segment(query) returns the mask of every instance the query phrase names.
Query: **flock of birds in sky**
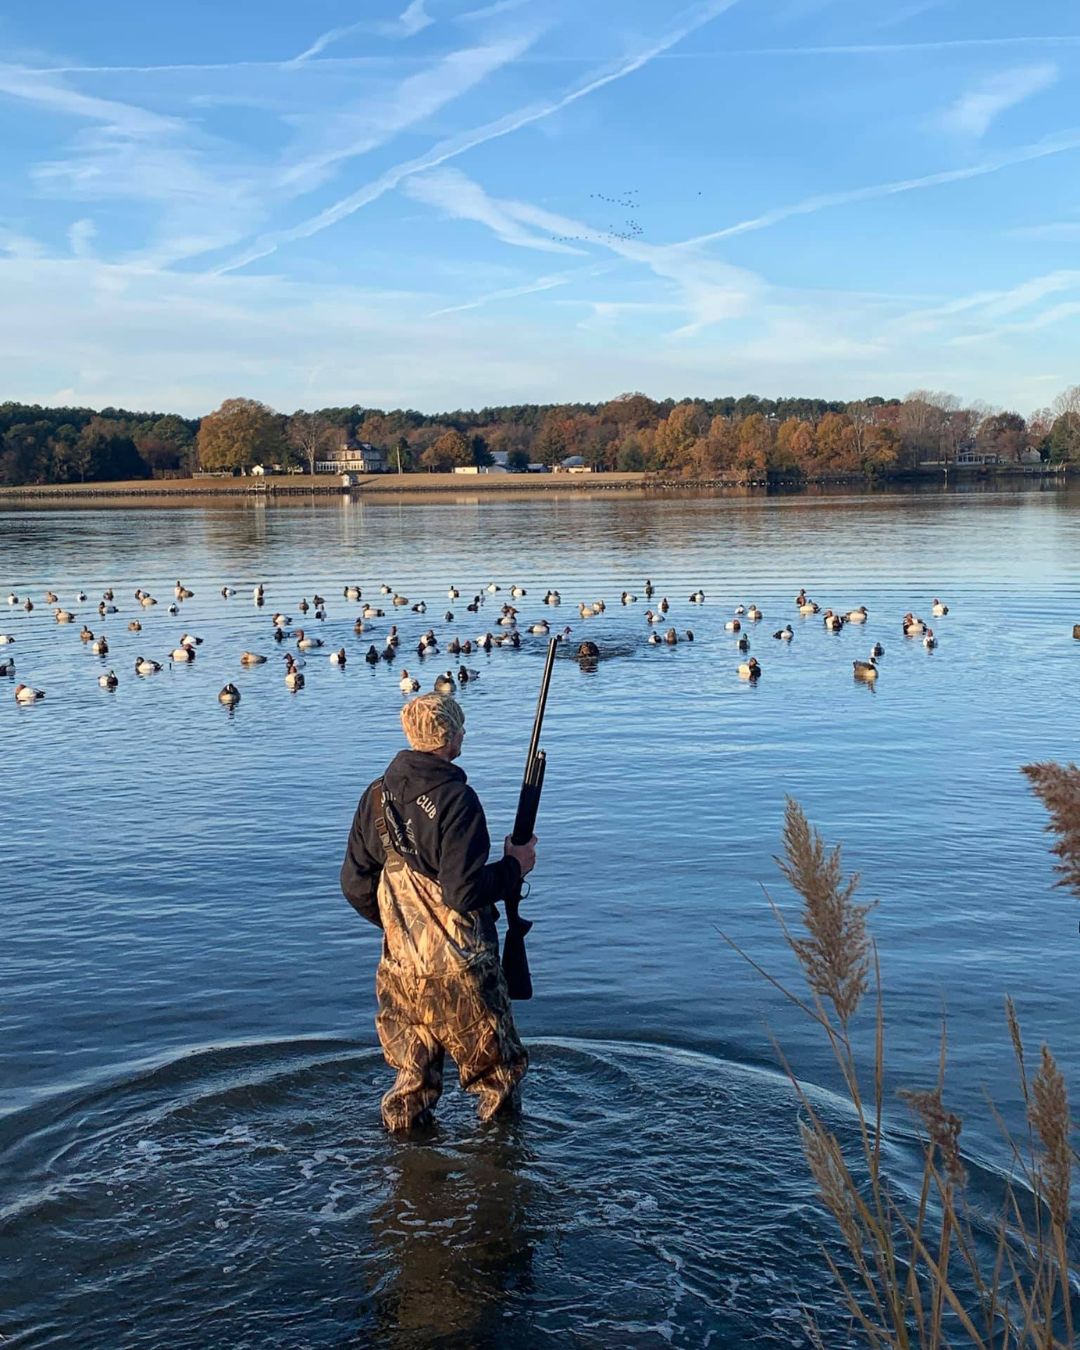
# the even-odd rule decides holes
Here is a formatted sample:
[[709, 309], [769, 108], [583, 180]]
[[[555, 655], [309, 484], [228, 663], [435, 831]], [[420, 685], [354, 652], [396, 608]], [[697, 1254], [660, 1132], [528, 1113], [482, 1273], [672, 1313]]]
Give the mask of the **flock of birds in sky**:
[[[522, 619], [519, 604], [528, 594], [524, 587], [512, 585], [501, 603], [493, 598], [503, 589], [493, 581], [464, 604], [464, 612], [473, 616], [500, 606], [490, 628], [474, 638], [451, 637], [443, 644], [431, 627], [418, 637], [414, 661], [407, 657], [396, 622], [358, 658], [318, 637], [317, 628], [327, 617], [327, 599], [317, 593], [299, 602], [300, 625], [281, 609], [270, 614], [265, 639], [279, 650], [287, 689], [303, 689], [305, 660], [321, 654], [340, 669], [357, 658], [373, 666], [411, 661], [414, 673], [402, 664], [398, 685], [408, 697], [422, 690], [415, 671], [428, 661], [446, 654], [455, 661], [434, 680], [434, 692], [452, 693], [480, 676], [460, 658], [498, 648], [518, 649], [529, 639], [556, 637], [567, 643], [573, 630], [567, 624], [555, 631], [549, 618]], [[426, 614], [426, 601], [413, 602], [384, 583], [376, 600], [365, 600], [360, 586], [346, 583], [341, 590], [345, 601], [362, 606], [352, 626], [355, 637], [377, 632], [388, 613]], [[754, 682], [762, 676], [762, 666], [750, 650], [749, 630], [765, 617], [759, 606], [739, 604], [724, 625], [742, 658], [736, 670], [741, 679]], [[695, 641], [692, 629], [677, 630], [668, 620], [670, 604], [665, 596], [654, 601], [655, 587], [646, 579], [643, 594], [649, 605], [644, 612], [649, 647]], [[204, 639], [186, 631], [163, 661], [136, 655], [133, 670], [138, 677], [151, 677], [168, 665], [188, 664], [196, 660]], [[869, 616], [865, 605], [846, 611], [824, 610], [801, 589], [793, 601], [799, 616], [819, 616], [828, 632], [865, 623]], [[908, 611], [901, 622], [902, 637], [920, 640], [929, 651], [938, 645], [932, 626]], [[882, 643], [874, 641], [866, 658], [853, 661], [853, 678], [870, 683], [878, 679]], [[82, 622], [78, 638], [105, 664], [110, 652], [108, 636]], [[17, 666], [9, 648], [18, 641], [13, 633], [0, 631], [0, 677], [15, 678]], [[78, 623], [78, 614], [62, 606], [58, 595], [50, 590], [42, 597], [60, 627]], [[596, 642], [579, 641], [573, 654], [584, 666], [592, 667], [605, 654]], [[109, 621], [120, 612], [113, 588], [108, 588], [94, 607], [99, 619]], [[14, 685], [14, 698], [18, 704], [33, 704], [45, 698], [45, 691], [22, 682]], [[194, 593], [178, 580], [167, 611], [174, 616]], [[266, 652], [248, 648], [237, 655], [243, 667], [263, 666], [270, 658]], [[576, 606], [581, 621], [603, 615], [607, 602], [598, 600]], [[242, 692], [230, 681], [219, 691], [218, 701], [231, 708], [240, 702]], [[151, 611], [159, 602], [152, 594], [137, 587], [133, 598], [140, 611]], [[8, 606], [31, 614], [36, 606], [33, 598], [9, 593]], [[121, 681], [110, 666], [96, 678], [103, 689], [115, 690]], [[789, 622], [771, 634], [778, 643], [792, 642], [796, 633]], [[547, 589], [542, 602], [549, 610], [563, 603], [558, 590]], [[257, 608], [266, 608], [265, 587], [259, 583], [251, 595]], [[946, 616], [949, 607], [935, 597], [930, 611], [934, 617]], [[624, 590], [619, 600], [624, 607], [638, 604], [639, 596]], [[705, 605], [705, 591], [698, 589], [688, 597], [689, 604]], [[461, 592], [451, 584], [446, 597], [452, 606], [461, 599]], [[129, 633], [140, 634], [143, 624], [137, 616], [127, 623]], [[237, 592], [227, 584], [219, 589], [222, 600], [230, 600]], [[458, 622], [451, 607], [443, 615], [446, 624]], [[88, 595], [79, 590], [73, 602], [84, 605]]]
[[641, 237], [645, 231], [635, 216], [640, 209], [639, 189], [630, 189], [616, 196], [595, 192], [589, 194], [590, 199], [609, 207], [613, 206], [629, 213], [621, 224], [611, 224], [606, 231], [598, 230], [576, 234], [560, 235], [552, 234], [551, 239], [559, 243], [570, 243], [581, 242], [588, 243], [622, 241], [630, 242]]

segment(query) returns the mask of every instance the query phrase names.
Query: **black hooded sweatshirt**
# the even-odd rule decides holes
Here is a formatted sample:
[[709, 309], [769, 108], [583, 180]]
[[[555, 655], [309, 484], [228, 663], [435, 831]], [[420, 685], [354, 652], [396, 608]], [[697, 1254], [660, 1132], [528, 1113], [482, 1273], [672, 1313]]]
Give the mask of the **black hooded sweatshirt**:
[[[452, 763], [425, 751], [403, 750], [390, 763], [381, 781], [389, 797], [385, 820], [391, 841], [410, 867], [441, 885], [444, 903], [460, 913], [489, 909], [522, 880], [520, 864], [508, 855], [489, 865], [490, 840], [483, 808], [464, 771]], [[341, 873], [342, 894], [364, 918], [381, 927], [377, 899], [377, 882], [386, 856], [375, 823], [382, 803], [377, 781], [366, 789], [358, 804]], [[491, 911], [483, 925], [493, 939], [495, 914]]]

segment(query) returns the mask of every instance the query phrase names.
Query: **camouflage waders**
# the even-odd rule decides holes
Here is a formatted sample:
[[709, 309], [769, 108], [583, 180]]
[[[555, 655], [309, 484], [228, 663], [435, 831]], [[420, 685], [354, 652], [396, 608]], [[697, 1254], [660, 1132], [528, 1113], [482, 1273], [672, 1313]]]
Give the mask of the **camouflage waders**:
[[409, 868], [390, 840], [384, 818], [386, 795], [376, 823], [386, 858], [378, 886], [378, 905], [384, 933], [383, 952], [376, 978], [377, 1007], [376, 1028], [387, 1063], [398, 1071], [396, 1082], [382, 1100], [382, 1119], [389, 1130], [405, 1130], [424, 1120], [441, 1096], [446, 1051], [456, 1063], [462, 1088], [479, 1096], [479, 1119], [486, 1121], [516, 1100], [516, 1086], [526, 1071], [528, 1058], [514, 1025], [507, 988], [495, 946], [484, 938], [477, 913], [460, 914], [443, 903], [440, 884]]

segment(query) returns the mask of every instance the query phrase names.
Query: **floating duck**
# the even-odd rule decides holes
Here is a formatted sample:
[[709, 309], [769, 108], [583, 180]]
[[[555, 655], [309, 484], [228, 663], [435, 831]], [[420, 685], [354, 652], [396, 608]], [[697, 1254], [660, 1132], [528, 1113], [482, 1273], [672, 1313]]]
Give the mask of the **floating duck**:
[[151, 594], [143, 594], [140, 598], [140, 604], [144, 607], [150, 607], [155, 606], [158, 602]]
[[497, 593], [501, 588], [500, 586], [493, 582], [488, 585], [486, 589], [488, 593]]
[[664, 642], [669, 645], [676, 645], [679, 639], [676, 630], [673, 628], [669, 628], [664, 635]]
[[15, 670], [15, 665], [14, 661], [10, 659], [6, 661], [0, 661], [0, 678], [12, 676]]
[[72, 622], [75, 616], [69, 611], [58, 608], [54, 612], [54, 617], [57, 623], [64, 624]]
[[373, 643], [365, 654], [365, 661], [372, 665], [377, 665], [380, 659], [379, 654]]
[[362, 613], [363, 619], [371, 619], [384, 617], [384, 611], [369, 604], [366, 604]]
[[171, 602], [167, 608], [167, 612], [171, 615], [175, 615], [179, 613], [179, 606], [175, 602]]
[[[556, 590], [549, 590], [544, 597], [544, 603], [550, 605], [557, 605], [561, 604], [561, 594]], [[631, 597], [631, 599], [636, 599], [636, 597]]]
[[45, 697], [44, 692], [20, 683], [15, 686], [14, 695], [16, 701], [20, 703], [30, 703], [41, 700]]
[[621, 596], [621, 603], [625, 605], [637, 602], [637, 596], [624, 591]]
[[650, 598], [654, 593], [654, 588], [650, 579], [646, 579], [643, 590], [646, 598]]
[[355, 585], [346, 585], [343, 590], [343, 594], [345, 598], [351, 601], [355, 601], [360, 599], [362, 594], [361, 588]]
[[218, 700], [224, 705], [229, 706], [234, 706], [239, 703], [241, 696], [240, 692], [236, 686], [230, 682], [223, 687], [218, 696]]
[[102, 656], [107, 655], [109, 650], [109, 645], [106, 636], [102, 635], [91, 643], [91, 649], [92, 653]]
[[419, 691], [420, 687], [420, 682], [409, 674], [407, 670], [403, 669], [399, 683], [399, 687], [403, 693], [411, 693]]
[[220, 593], [222, 597], [228, 599], [235, 593], [234, 589], [226, 585], [222, 587]]
[[525, 597], [527, 593], [526, 589], [517, 585], [511, 587], [510, 593], [512, 598], [520, 598]]
[[925, 631], [925, 625], [921, 619], [917, 619], [909, 612], [904, 616], [903, 623], [903, 632], [905, 636], [921, 636]]
[[750, 642], [748, 637], [746, 634], [742, 634], [738, 639], [736, 643], [737, 650], [741, 652], [747, 652], [750, 647]]
[[456, 587], [450, 586], [447, 593], [448, 599], [455, 600], [459, 598], [460, 592]]
[[142, 631], [142, 627], [141, 622], [136, 619], [131, 621], [127, 626], [129, 632], [137, 633]]
[[583, 602], [579, 602], [579, 614], [582, 619], [595, 617], [602, 612], [596, 605], [587, 605]]
[[401, 607], [407, 606], [411, 603], [408, 597], [397, 593], [394, 593], [392, 597], [392, 603], [394, 606]]
[[544, 620], [530, 626], [529, 631], [531, 634], [545, 636], [550, 632], [550, 626], [548, 622]]
[[380, 593], [384, 595], [388, 595], [392, 593], [392, 587], [384, 583], [380, 588]]
[[153, 660], [145, 658], [141, 656], [137, 656], [134, 663], [134, 667], [137, 674], [145, 676], [159, 672], [162, 668], [162, 664]]
[[113, 588], [108, 588], [103, 592], [102, 597], [103, 601], [111, 602], [115, 598]]
[[246, 651], [241, 654], [240, 659], [241, 664], [248, 666], [253, 666], [265, 663], [268, 658], [261, 654], [250, 651]]
[[176, 663], [187, 663], [195, 660], [196, 653], [194, 648], [182, 644], [170, 653], [170, 659]]
[[118, 687], [119, 681], [114, 671], [110, 669], [109, 671], [103, 674], [98, 677], [98, 682], [101, 687], [109, 689], [114, 689]]
[[182, 645], [189, 646], [198, 646], [202, 645], [203, 641], [202, 637], [194, 636], [188, 633], [184, 633], [181, 637], [180, 641]]
[[302, 672], [293, 665], [288, 665], [284, 679], [287, 687], [292, 690], [297, 690], [304, 687], [305, 678]]
[[798, 607], [800, 614], [817, 614], [820, 610], [820, 606], [811, 600], [804, 600]]
[[655, 631], [650, 631], [650, 632], [646, 640], [648, 645], [662, 645], [661, 639]]
[[25, 612], [29, 613], [33, 611], [34, 607], [32, 600], [28, 597], [27, 597], [24, 602], [22, 607]]
[[0, 633], [0, 645], [6, 645], [15, 643], [16, 639], [13, 635]]
[[748, 620], [755, 622], [760, 621], [763, 617], [763, 613], [755, 604], [751, 604], [746, 611], [746, 616]]
[[848, 612], [845, 617], [848, 623], [859, 624], [866, 622], [868, 615], [867, 607], [863, 605]]
[[936, 617], [941, 617], [949, 614], [949, 607], [941, 602], [936, 596], [932, 603], [932, 614]]
[[310, 607], [305, 597], [303, 598], [298, 607], [301, 613], [305, 614], [309, 612]]
[[871, 649], [871, 656], [875, 659], [885, 654], [885, 647], [879, 642], [875, 642]]
[[300, 650], [308, 650], [322, 647], [324, 644], [322, 640], [307, 635], [303, 629], [297, 629], [294, 634], [297, 640], [297, 645]]
[[336, 652], [330, 654], [329, 660], [333, 664], [343, 667], [347, 664], [347, 655], [345, 649], [341, 648]]
[[730, 620], [725, 623], [725, 630], [733, 632], [739, 632], [742, 626], [740, 621], [737, 617]]
[[738, 673], [741, 678], [753, 681], [759, 678], [762, 672], [756, 658], [751, 657], [748, 662], [741, 664], [738, 668]]
[[927, 627], [923, 639], [923, 645], [929, 650], [936, 648], [937, 644], [937, 640], [931, 628]]
[[830, 631], [840, 631], [844, 624], [844, 618], [830, 609], [825, 612], [823, 619], [823, 623], [826, 629]]
[[456, 688], [451, 670], [437, 676], [432, 687], [435, 693], [446, 695], [454, 693]]
[[177, 581], [174, 591], [176, 598], [180, 600], [185, 600], [193, 597], [194, 593], [179, 581]]
[[381, 659], [391, 664], [396, 658], [396, 647], [387, 643], [381, 654]]
[[869, 660], [865, 661], [857, 660], [853, 660], [853, 673], [855, 678], [870, 681], [877, 679], [879, 672], [875, 659], [872, 655]]
[[784, 641], [791, 641], [795, 635], [790, 623], [774, 633], [773, 638]]
[[291, 617], [281, 612], [273, 615], [271, 621], [275, 627], [286, 628], [292, 623]]
[[14, 606], [18, 604], [18, 598], [12, 591], [7, 598], [7, 602], [9, 605]]
[[685, 635], [685, 640], [689, 642], [694, 642], [694, 634], [692, 630], [686, 630]]
[[422, 614], [426, 613], [427, 606], [425, 601], [421, 601], [411, 606], [411, 612]]
[[75, 601], [81, 603], [86, 601], [87, 597], [86, 593], [81, 590], [75, 594]]
[[94, 641], [94, 633], [84, 624], [80, 633], [80, 640], [85, 643]]
[[689, 596], [689, 603], [702, 604], [705, 602], [705, 595], [704, 591], [699, 589]]
[[480, 676], [480, 672], [476, 670], [460, 665], [458, 669], [457, 676], [459, 684], [463, 684], [476, 681]]
[[50, 590], [45, 595], [44, 600], [47, 605], [56, 605], [58, 602], [58, 596]]

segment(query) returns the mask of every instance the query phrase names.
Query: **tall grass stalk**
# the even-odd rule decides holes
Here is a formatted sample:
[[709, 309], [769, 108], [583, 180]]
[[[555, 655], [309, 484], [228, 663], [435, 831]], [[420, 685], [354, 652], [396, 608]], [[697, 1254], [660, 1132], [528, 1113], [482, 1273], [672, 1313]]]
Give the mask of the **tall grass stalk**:
[[[1027, 1119], [1026, 1137], [1010, 1134], [992, 1102], [989, 1109], [1002, 1129], [1014, 1163], [997, 1216], [974, 1218], [960, 1143], [964, 1120], [946, 1104], [947, 1028], [942, 1022], [934, 1081], [899, 1093], [917, 1123], [923, 1170], [916, 1202], [900, 1194], [884, 1173], [884, 1095], [886, 1035], [880, 964], [868, 921], [874, 905], [856, 902], [859, 876], [843, 876], [840, 846], [829, 849], [796, 802], [788, 799], [779, 868], [803, 902], [796, 932], [767, 891], [765, 896], [806, 981], [807, 993], [799, 994], [768, 972], [728, 936], [723, 937], [742, 958], [818, 1025], [827, 1039], [854, 1113], [855, 1143], [844, 1148], [776, 1046], [801, 1104], [800, 1135], [804, 1155], [819, 1195], [838, 1228], [851, 1263], [843, 1269], [827, 1250], [824, 1255], [853, 1323], [873, 1350], [933, 1350], [962, 1345], [985, 1350], [1064, 1350], [1075, 1346], [1068, 1238], [1071, 1215], [1072, 1123], [1065, 1081], [1049, 1048], [1042, 1045], [1038, 1066], [1031, 1076], [1015, 1006], [1007, 999], [1004, 1013]], [[1035, 764], [1024, 770], [1050, 811], [1063, 882], [1080, 896], [1080, 769]], [[874, 1061], [861, 1064], [851, 1030], [868, 995], [873, 995]], [[823, 1347], [821, 1332], [808, 1316], [811, 1339]]]

